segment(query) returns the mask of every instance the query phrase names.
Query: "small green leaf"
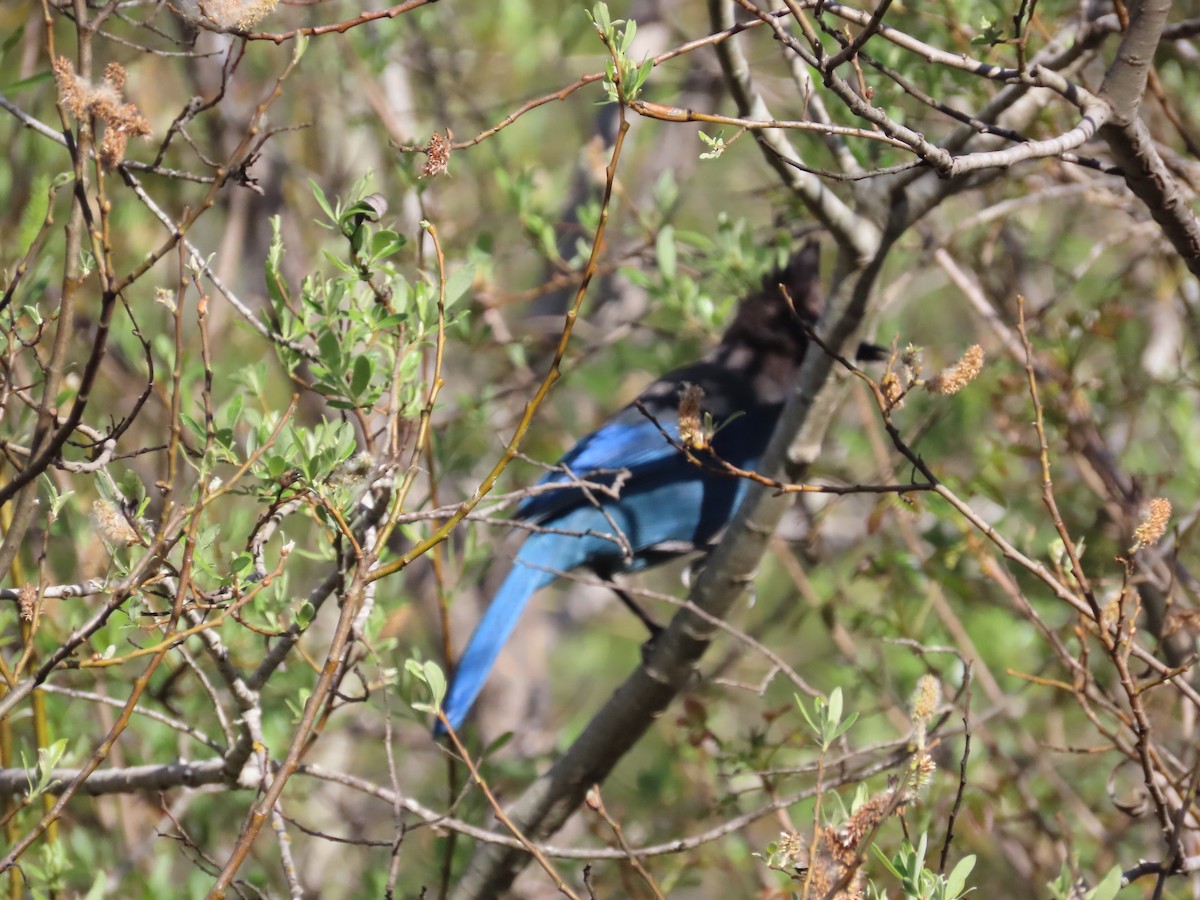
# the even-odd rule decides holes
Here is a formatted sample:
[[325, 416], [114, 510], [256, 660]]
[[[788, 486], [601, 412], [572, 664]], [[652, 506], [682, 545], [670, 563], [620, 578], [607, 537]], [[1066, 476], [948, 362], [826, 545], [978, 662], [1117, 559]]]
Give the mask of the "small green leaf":
[[48, 69], [25, 78], [9, 84], [3, 91], [8, 94], [14, 94], [20, 91], [53, 79], [53, 73]]
[[961, 896], [966, 887], [966, 881], [976, 863], [976, 855], [968, 855], [960, 860], [947, 878], [946, 885], [946, 891], [949, 897], [954, 898]]
[[320, 208], [331, 222], [336, 222], [337, 218], [322, 189], [316, 181], [310, 178], [309, 183], [310, 188]]
[[647, 82], [650, 74], [655, 66], [654, 59], [646, 59], [637, 70], [635, 75], [632, 93], [634, 97], [640, 94], [644, 86]]
[[407, 322], [410, 317], [408, 313], [401, 312], [401, 313], [390, 314], [379, 320], [375, 324], [375, 332], [389, 330]]
[[30, 188], [28, 201], [21, 210], [17, 245], [25, 251], [30, 248], [41, 229], [49, 208], [50, 192], [50, 184], [48, 175], [40, 174], [34, 178]]
[[230, 423], [236, 423], [240, 421], [244, 405], [245, 396], [240, 392], [235, 393], [228, 406], [224, 411], [224, 420]]
[[52, 772], [62, 759], [67, 749], [67, 740], [64, 738], [38, 750], [38, 761], [36, 769], [26, 766], [26, 776], [30, 789], [26, 799], [31, 801], [44, 793], [49, 787], [52, 781]]
[[440, 708], [446, 692], [446, 679], [440, 668], [432, 661], [421, 661], [410, 659], [405, 662], [405, 668], [411, 675], [430, 689], [432, 704], [414, 703], [412, 707], [424, 712], [435, 712]]
[[431, 661], [426, 661], [423, 665], [425, 680], [429, 687], [435, 704], [440, 708], [446, 693], [447, 683], [444, 674], [439, 666]]
[[627, 55], [630, 50], [637, 31], [637, 24], [635, 20], [630, 19], [625, 23], [619, 48], [620, 55]]
[[283, 309], [285, 305], [284, 283], [281, 271], [281, 262], [285, 251], [280, 232], [281, 224], [280, 216], [276, 215], [270, 218], [272, 236], [265, 264], [265, 278], [268, 294], [277, 311]]
[[51, 505], [50, 514], [50, 519], [57, 519], [61, 513], [61, 511], [67, 500], [74, 495], [75, 491], [66, 491], [54, 499]]
[[514, 736], [514, 732], [510, 731], [506, 731], [490, 743], [487, 746], [481, 755], [482, 758], [490, 758], [499, 750], [508, 744]]
[[899, 880], [903, 878], [903, 876], [892, 859], [888, 857], [884, 851], [880, 849], [878, 845], [872, 844], [871, 848], [876, 855], [878, 859], [891, 875]]
[[13, 30], [0, 47], [0, 59], [2, 59], [14, 48], [23, 37], [25, 32], [25, 25], [23, 23]]
[[320, 359], [331, 372], [336, 372], [343, 369], [342, 362], [342, 349], [337, 335], [330, 331], [325, 331], [319, 337], [317, 341]]
[[322, 254], [330, 264], [340, 271], [348, 275], [357, 276], [359, 274], [353, 265], [335, 256], [326, 249]]
[[1102, 881], [1087, 895], [1087, 900], [1112, 900], [1116, 897], [1122, 886], [1123, 874], [1119, 865], [1109, 870]]
[[827, 721], [831, 724], [835, 724], [841, 720], [843, 705], [843, 700], [841, 688], [837, 686], [830, 694], [828, 699], [827, 714]]
[[96, 874], [92, 885], [88, 892], [84, 897], [84, 900], [103, 900], [111, 894], [107, 889], [109, 885], [107, 873], [101, 871]]
[[602, 2], [598, 2], [593, 6], [590, 17], [597, 28], [602, 34], [607, 34], [612, 28], [612, 23], [609, 11], [607, 5]]
[[371, 243], [371, 256], [375, 259], [380, 260], [388, 258], [403, 248], [407, 243], [407, 237], [389, 229], [383, 229], [373, 235]]
[[701, 153], [699, 158], [706, 160], [719, 158], [725, 151], [727, 147], [721, 132], [715, 137], [711, 137], [703, 131], [699, 131], [698, 135], [702, 142], [708, 145], [710, 149], [703, 153]]
[[285, 698], [285, 702], [293, 714], [294, 720], [298, 722], [302, 718], [306, 704], [311, 696], [312, 692], [310, 688], [303, 688], [297, 691], [296, 699]]
[[677, 274], [677, 250], [673, 227], [665, 224], [656, 238], [656, 249], [659, 268], [665, 281], [673, 281]]
[[857, 711], [849, 715], [844, 721], [834, 727], [828, 734], [828, 743], [832, 744], [835, 741], [848, 731], [855, 723], [859, 715]]
[[794, 698], [797, 706], [809, 727], [815, 734], [819, 734], [819, 729], [810, 714], [805, 703], [798, 694], [794, 694]]
[[351, 380], [350, 390], [352, 397], [360, 397], [368, 387], [374, 374], [374, 365], [372, 359], [365, 354], [355, 358]]
[[457, 270], [447, 279], [445, 290], [445, 305], [448, 309], [467, 292], [473, 282], [475, 271], [474, 266], [467, 265]]

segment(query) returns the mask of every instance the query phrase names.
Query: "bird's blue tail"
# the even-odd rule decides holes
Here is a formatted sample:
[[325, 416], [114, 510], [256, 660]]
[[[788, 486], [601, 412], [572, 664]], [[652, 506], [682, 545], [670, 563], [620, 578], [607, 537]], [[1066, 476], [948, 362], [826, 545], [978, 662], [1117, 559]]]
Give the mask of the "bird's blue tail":
[[[442, 708], [452, 728], [458, 730], [475, 702], [502, 648], [509, 638], [529, 600], [537, 591], [554, 581], [557, 575], [545, 569], [530, 567], [552, 565], [563, 570], [574, 566], [563, 564], [564, 553], [574, 556], [579, 551], [570, 545], [582, 543], [576, 536], [540, 533], [530, 536], [522, 547], [510, 572], [494, 597], [472, 635], [457, 665]], [[445, 731], [439, 719], [433, 731], [436, 737], [444, 736]]]

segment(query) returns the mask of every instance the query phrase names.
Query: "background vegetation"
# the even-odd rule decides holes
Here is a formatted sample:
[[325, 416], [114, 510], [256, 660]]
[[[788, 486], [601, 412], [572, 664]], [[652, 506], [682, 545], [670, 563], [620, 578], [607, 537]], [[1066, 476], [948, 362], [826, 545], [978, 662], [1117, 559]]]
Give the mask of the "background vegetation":
[[[0, 7], [0, 528], [0, 866], [9, 896], [497, 896], [778, 897], [918, 896], [1190, 897], [1200, 895], [1200, 675], [1196, 672], [1200, 294], [1198, 18], [1164, 0], [879, 2], [550, 4], [511, 0], [482, 5], [216, 0], [19, 0]], [[643, 662], [639, 625], [589, 578], [543, 593], [524, 619], [462, 741], [439, 746], [428, 732], [440, 680], [514, 551], [507, 514], [545, 466], [662, 372], [711, 346], [739, 296], [811, 234], [822, 238], [830, 306], [763, 480], [716, 557], [684, 586], [679, 565], [637, 580], [668, 632]], [[853, 372], [845, 359], [863, 335], [893, 349], [890, 361]]]

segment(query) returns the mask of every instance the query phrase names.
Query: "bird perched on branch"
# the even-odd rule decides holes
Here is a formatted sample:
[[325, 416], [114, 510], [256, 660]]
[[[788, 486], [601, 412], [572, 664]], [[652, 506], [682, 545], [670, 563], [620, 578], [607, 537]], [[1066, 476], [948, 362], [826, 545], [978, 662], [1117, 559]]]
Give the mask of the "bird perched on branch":
[[[450, 726], [457, 730], [475, 702], [497, 658], [530, 598], [564, 572], [585, 567], [609, 582], [616, 574], [644, 569], [686, 553], [707, 551], [733, 516], [745, 492], [748, 480], [731, 474], [723, 462], [744, 470], [755, 469], [773, 432], [808, 345], [805, 328], [815, 322], [825, 305], [819, 286], [819, 247], [810, 242], [791, 257], [786, 267], [767, 276], [760, 290], [743, 299], [719, 345], [703, 358], [663, 376], [597, 430], [580, 440], [539, 484], [563, 486], [527, 497], [519, 506], [514, 517], [539, 527], [522, 544], [511, 570], [474, 631], [454, 671], [443, 709]], [[617, 592], [653, 631], [657, 630], [628, 595]], [[712, 421], [713, 433], [703, 434], [703, 413]]]

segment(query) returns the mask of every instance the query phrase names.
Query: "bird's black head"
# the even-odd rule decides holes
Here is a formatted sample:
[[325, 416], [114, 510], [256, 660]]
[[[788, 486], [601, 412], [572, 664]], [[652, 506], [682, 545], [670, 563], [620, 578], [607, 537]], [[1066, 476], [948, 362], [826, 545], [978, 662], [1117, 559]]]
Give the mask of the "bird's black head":
[[[819, 245], [811, 240], [792, 255], [784, 268], [765, 275], [760, 289], [742, 300], [733, 321], [725, 332], [721, 344], [748, 347], [760, 353], [790, 357], [798, 362], [802, 357], [808, 341], [804, 326], [813, 326], [824, 309], [824, 296], [821, 290], [819, 274]], [[780, 284], [787, 291], [786, 298]]]

